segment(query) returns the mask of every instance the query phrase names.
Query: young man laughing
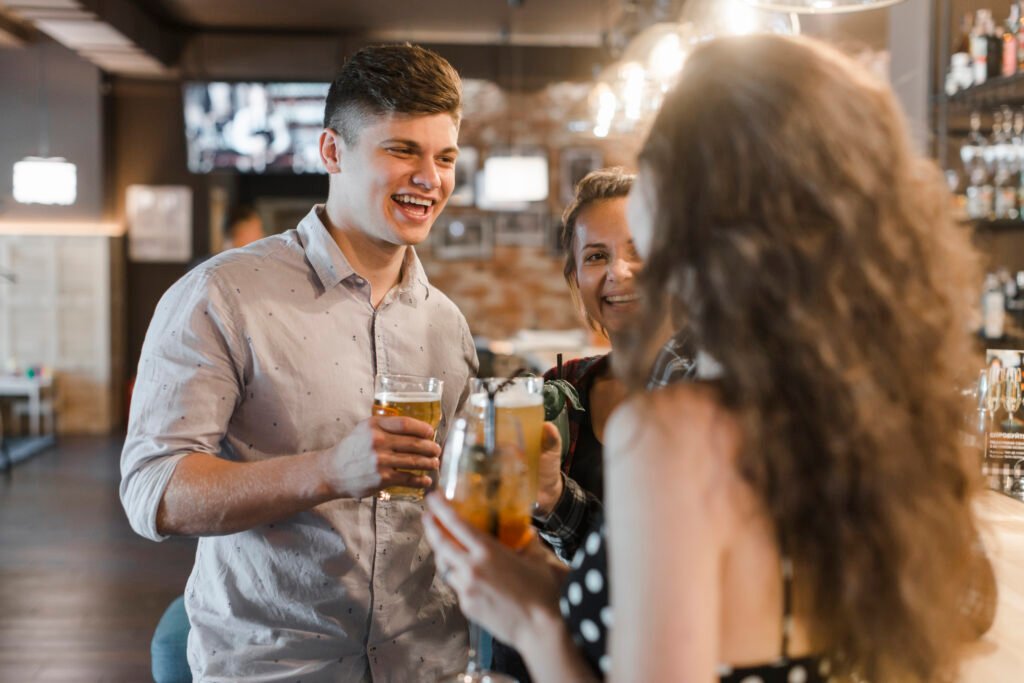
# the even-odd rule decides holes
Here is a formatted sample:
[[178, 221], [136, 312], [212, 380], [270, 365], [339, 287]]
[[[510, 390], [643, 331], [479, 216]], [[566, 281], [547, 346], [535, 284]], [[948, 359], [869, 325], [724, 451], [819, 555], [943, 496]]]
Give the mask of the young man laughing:
[[319, 150], [330, 177], [327, 201], [314, 207], [296, 228], [211, 259], [176, 283], [159, 303], [145, 340], [122, 460], [121, 498], [135, 531], [156, 541], [179, 534], [201, 537], [185, 598], [190, 624], [188, 658], [196, 681], [429, 681], [466, 663], [466, 626], [452, 593], [437, 576], [430, 548], [422, 538], [419, 502], [377, 500], [377, 492], [392, 485], [428, 487], [430, 478], [402, 470], [436, 470], [440, 453], [430, 425], [407, 418], [370, 418], [376, 372], [432, 376], [444, 379], [443, 414], [453, 416], [464, 399], [478, 363], [466, 321], [449, 299], [430, 285], [412, 247], [425, 239], [453, 190], [462, 91], [458, 75], [444, 59], [423, 48], [408, 45], [370, 47], [353, 55], [329, 90]]

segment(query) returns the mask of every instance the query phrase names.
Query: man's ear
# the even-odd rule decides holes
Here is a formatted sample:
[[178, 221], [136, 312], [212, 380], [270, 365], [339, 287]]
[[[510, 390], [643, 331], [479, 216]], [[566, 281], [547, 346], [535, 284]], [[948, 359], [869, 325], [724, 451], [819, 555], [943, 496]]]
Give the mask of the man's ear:
[[340, 173], [340, 164], [342, 151], [339, 141], [339, 136], [335, 131], [325, 128], [321, 133], [319, 140], [319, 150], [322, 162], [328, 173]]

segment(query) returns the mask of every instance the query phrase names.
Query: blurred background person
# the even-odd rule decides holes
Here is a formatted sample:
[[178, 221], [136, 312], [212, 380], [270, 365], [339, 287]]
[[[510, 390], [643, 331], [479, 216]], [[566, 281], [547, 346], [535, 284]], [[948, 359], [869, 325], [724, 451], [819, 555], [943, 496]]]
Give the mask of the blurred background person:
[[263, 221], [260, 215], [250, 204], [240, 204], [233, 207], [229, 213], [226, 221], [225, 238], [222, 248], [222, 252], [234, 248], [243, 247], [264, 237], [265, 233]]

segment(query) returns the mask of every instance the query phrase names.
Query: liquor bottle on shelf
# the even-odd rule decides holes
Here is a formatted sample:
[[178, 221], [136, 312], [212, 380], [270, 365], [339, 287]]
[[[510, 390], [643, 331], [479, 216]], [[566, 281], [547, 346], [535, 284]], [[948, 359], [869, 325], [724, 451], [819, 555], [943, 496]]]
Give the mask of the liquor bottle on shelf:
[[993, 340], [1002, 338], [1004, 334], [1005, 322], [1005, 295], [998, 278], [995, 274], [990, 273], [985, 277], [984, 291], [982, 298], [982, 316], [983, 320], [982, 335], [985, 339]]
[[991, 11], [984, 9], [978, 9], [971, 33], [970, 46], [970, 53], [973, 65], [973, 84], [977, 85], [986, 82], [988, 75], [988, 67], [989, 43], [986, 28], [987, 24], [991, 19]]
[[1012, 141], [1012, 113], [1010, 107], [1004, 106], [998, 115], [1001, 122], [993, 144], [994, 152], [994, 171], [993, 175], [994, 193], [994, 205], [993, 214], [996, 219], [1016, 219], [1018, 215], [1017, 199], [1018, 187], [1016, 180], [1017, 152]]
[[963, 16], [961, 23], [960, 33], [953, 47], [951, 54], [962, 53], [970, 54], [971, 48], [970, 44], [971, 40], [971, 35], [973, 24], [973, 14], [967, 11]]
[[985, 28], [988, 45], [987, 53], [988, 57], [987, 62], [987, 79], [997, 78], [1001, 76], [1003, 67], [1002, 60], [1002, 32], [997, 30], [995, 20], [989, 10]]
[[1009, 15], [1005, 23], [1001, 38], [1002, 39], [1001, 54], [1002, 61], [1001, 72], [1001, 76], [1011, 76], [1017, 73], [1018, 62], [1017, 57], [1017, 38], [1015, 34], [1019, 20], [1019, 7], [1016, 3], [1011, 6]]
[[971, 33], [973, 22], [973, 16], [972, 12], [966, 12], [963, 17], [959, 36], [953, 46], [950, 57], [950, 66], [946, 78], [944, 88], [948, 96], [953, 96], [958, 91], [970, 87], [973, 83], [973, 66], [971, 62]]
[[966, 142], [961, 148], [961, 157], [967, 179], [966, 196], [966, 211], [969, 218], [975, 220], [988, 218], [992, 210], [992, 188], [988, 181], [989, 174], [985, 158], [988, 145], [981, 131], [981, 115], [979, 111], [973, 111], [970, 116], [970, 123], [971, 129]]
[[1015, 28], [1015, 32], [1017, 44], [1017, 50], [1018, 72], [1024, 72], [1024, 1], [1019, 1], [1015, 3], [1017, 10], [1017, 25]]

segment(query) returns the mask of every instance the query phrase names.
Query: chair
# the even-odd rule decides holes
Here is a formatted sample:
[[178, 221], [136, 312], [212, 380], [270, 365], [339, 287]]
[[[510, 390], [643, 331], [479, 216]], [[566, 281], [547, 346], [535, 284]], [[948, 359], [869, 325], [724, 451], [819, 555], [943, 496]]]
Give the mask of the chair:
[[33, 422], [40, 423], [41, 429], [38, 434], [28, 430], [32, 436], [47, 435], [56, 435], [56, 427], [57, 383], [55, 379], [36, 379], [39, 384], [38, 405], [34, 411], [30, 399], [18, 397], [12, 401], [11, 410], [12, 424], [16, 426], [19, 434], [24, 434], [23, 424], [27, 423], [31, 426]]
[[165, 610], [158, 623], [151, 642], [151, 671], [155, 683], [192, 683], [192, 677], [187, 658], [187, 643], [190, 626], [184, 604], [184, 596], [178, 596]]

